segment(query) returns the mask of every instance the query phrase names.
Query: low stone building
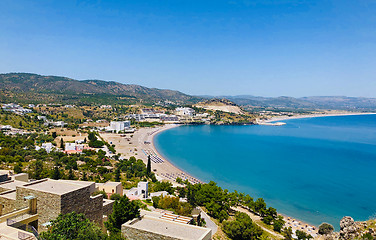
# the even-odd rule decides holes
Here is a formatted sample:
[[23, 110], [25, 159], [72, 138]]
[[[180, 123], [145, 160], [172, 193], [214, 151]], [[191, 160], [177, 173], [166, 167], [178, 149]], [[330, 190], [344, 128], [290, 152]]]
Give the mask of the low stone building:
[[121, 230], [122, 234], [126, 239], [133, 240], [146, 240], [150, 239], [163, 240], [176, 240], [180, 239], [189, 240], [207, 240], [211, 239], [211, 235], [212, 233], [211, 229], [196, 226], [188, 224], [187, 223], [189, 219], [186, 217], [175, 215], [175, 219], [169, 216], [166, 217], [165, 214], [158, 213], [145, 211], [141, 211], [141, 217], [129, 221], [123, 224]]
[[33, 226], [39, 231], [43, 231], [49, 225], [50, 221], [56, 219], [60, 213], [64, 214], [72, 212], [83, 213], [89, 220], [96, 222], [99, 226], [103, 226], [103, 219], [112, 212], [113, 201], [104, 199], [102, 195], [90, 196], [95, 190], [95, 183], [91, 182], [60, 180], [44, 179], [31, 182], [25, 182], [14, 180], [8, 181], [0, 184], [0, 209], [0, 215], [9, 214], [15, 211], [28, 208], [31, 210], [34, 206], [34, 210], [37, 215], [37, 220], [33, 222]]

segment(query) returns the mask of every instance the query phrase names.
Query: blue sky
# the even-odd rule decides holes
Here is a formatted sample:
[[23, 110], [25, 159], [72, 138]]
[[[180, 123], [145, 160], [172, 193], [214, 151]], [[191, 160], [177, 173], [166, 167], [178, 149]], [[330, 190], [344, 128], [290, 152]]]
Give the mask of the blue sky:
[[80, 79], [99, 79], [138, 84], [150, 87], [174, 89], [190, 94], [231, 95], [246, 94], [262, 96], [289, 96], [338, 95], [376, 97], [376, 0], [305, 1], [271, 0], [260, 1], [254, 0], [210, 0], [100, 1], [60, 1], [0, 0], [0, 72], [31, 72], [46, 75], [57, 75]]

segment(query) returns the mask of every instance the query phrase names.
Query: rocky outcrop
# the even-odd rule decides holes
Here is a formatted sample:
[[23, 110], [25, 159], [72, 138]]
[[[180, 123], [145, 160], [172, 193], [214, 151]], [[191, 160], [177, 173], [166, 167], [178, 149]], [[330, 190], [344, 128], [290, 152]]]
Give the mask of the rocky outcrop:
[[314, 239], [321, 240], [341, 240], [364, 239], [376, 239], [376, 222], [375, 220], [371, 220], [362, 222], [355, 222], [353, 218], [347, 216], [343, 218], [342, 218], [340, 222], [340, 231], [338, 232], [334, 232], [327, 234], [323, 235], [319, 235]]
[[357, 236], [358, 238], [359, 233], [358, 231], [359, 229], [354, 220], [352, 217], [346, 216], [347, 217], [343, 217], [340, 222], [340, 240], [346, 240], [355, 239]]

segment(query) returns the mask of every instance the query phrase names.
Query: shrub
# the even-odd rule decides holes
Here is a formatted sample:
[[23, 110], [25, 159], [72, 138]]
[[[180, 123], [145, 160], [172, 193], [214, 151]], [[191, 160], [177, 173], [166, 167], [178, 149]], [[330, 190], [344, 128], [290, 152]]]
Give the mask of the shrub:
[[322, 235], [324, 235], [332, 233], [334, 231], [334, 227], [330, 224], [326, 223], [322, 223], [319, 227], [318, 233]]
[[224, 221], [223, 226], [223, 231], [226, 233], [229, 238], [234, 239], [243, 240], [248, 239], [252, 240], [253, 239], [259, 239], [263, 232], [263, 231], [260, 227], [253, 223], [251, 218], [245, 213], [237, 212], [235, 215], [235, 220], [229, 221]]

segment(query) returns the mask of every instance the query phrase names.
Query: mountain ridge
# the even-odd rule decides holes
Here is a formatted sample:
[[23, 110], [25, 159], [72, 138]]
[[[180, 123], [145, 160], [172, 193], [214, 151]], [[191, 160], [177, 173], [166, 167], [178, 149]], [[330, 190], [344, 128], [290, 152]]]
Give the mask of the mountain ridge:
[[93, 79], [85, 80], [77, 80], [62, 76], [48, 76], [31, 73], [4, 73], [0, 75], [0, 101], [5, 102], [10, 102], [14, 101], [22, 103], [31, 103], [35, 102], [44, 103], [59, 103], [90, 104], [94, 103], [109, 104], [119, 103], [124, 104], [142, 103], [151, 104], [169, 102], [178, 105], [188, 105], [197, 103], [211, 98], [220, 99], [227, 99], [247, 110], [258, 109], [270, 109], [289, 110], [294, 109], [317, 110], [336, 110], [359, 111], [376, 111], [376, 98], [337, 96], [315, 96], [295, 98], [286, 96], [274, 97], [265, 97], [249, 95], [223, 96], [193, 96], [178, 91], [166, 89], [150, 88], [135, 84], [125, 84], [114, 81], [109, 81]]
[[[87, 95], [107, 95], [111, 98], [121, 97], [128, 99], [139, 100], [143, 102], [171, 101], [179, 103], [186, 103], [199, 101], [201, 98], [188, 95], [181, 92], [167, 89], [149, 88], [134, 84], [125, 84], [113, 81], [95, 80], [77, 80], [65, 77], [57, 76], [47, 76], [29, 73], [8, 73], [4, 74], [0, 74], [0, 89], [6, 93], [4, 94], [21, 93], [28, 95], [33, 95], [30, 93], [40, 94], [71, 95], [80, 98], [80, 95], [86, 95], [81, 98], [88, 97]], [[54, 96], [57, 100], [65, 97]]]

